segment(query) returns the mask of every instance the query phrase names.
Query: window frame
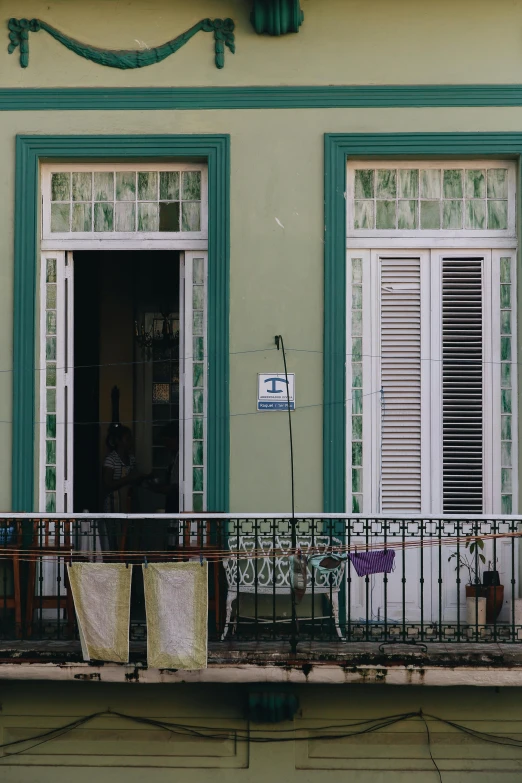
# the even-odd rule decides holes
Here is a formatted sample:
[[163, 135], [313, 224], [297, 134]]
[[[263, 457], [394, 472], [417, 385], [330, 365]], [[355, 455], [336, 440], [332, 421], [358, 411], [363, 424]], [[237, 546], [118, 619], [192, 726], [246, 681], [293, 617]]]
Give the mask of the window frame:
[[[482, 243], [489, 238], [485, 246], [489, 247], [492, 240], [516, 238], [516, 165], [513, 160], [490, 159], [430, 159], [394, 160], [386, 159], [370, 160], [362, 158], [349, 160], [347, 165], [346, 188], [346, 234], [352, 248], [354, 240], [376, 239], [386, 241], [388, 237], [401, 237], [406, 240], [414, 241], [420, 239], [425, 241], [427, 246], [433, 245], [432, 237], [436, 236], [447, 241], [451, 247], [459, 247], [462, 241], [467, 248], [471, 239]], [[508, 228], [504, 230], [476, 229], [440, 229], [436, 230], [422, 229], [354, 229], [354, 184], [355, 170], [368, 169], [449, 169], [469, 170], [486, 168], [508, 168]], [[437, 201], [443, 201], [442, 196]], [[374, 243], [371, 247], [378, 247]]]
[[[352, 258], [362, 258], [362, 293], [363, 327], [362, 331], [363, 405], [362, 514], [383, 513], [380, 501], [380, 481], [381, 397], [378, 391], [381, 387], [380, 366], [380, 258], [419, 258], [421, 287], [421, 514], [443, 514], [442, 455], [443, 436], [441, 355], [442, 351], [442, 261], [451, 257], [460, 259], [481, 257], [483, 261], [483, 352], [484, 362], [483, 385], [483, 514], [497, 514], [501, 513], [501, 455], [500, 310], [500, 258], [509, 255], [511, 259], [512, 290], [516, 290], [516, 250], [457, 248], [404, 249], [397, 243], [385, 249], [348, 249], [346, 256], [346, 312], [351, 313], [352, 285], [349, 270]], [[347, 386], [346, 445], [346, 509], [352, 509], [352, 462], [351, 396], [352, 378], [351, 317], [346, 317], [346, 382]], [[514, 434], [512, 460], [513, 508], [517, 507], [517, 459], [516, 438]], [[513, 432], [517, 431], [517, 404], [516, 372], [512, 372]], [[516, 339], [516, 309], [512, 303], [512, 339]], [[517, 353], [512, 346], [512, 356]]]
[[[41, 220], [41, 250], [115, 249], [116, 244], [129, 246], [133, 243], [139, 243], [140, 249], [154, 248], [159, 249], [171, 249], [175, 240], [177, 250], [206, 250], [208, 242], [208, 165], [200, 162], [144, 162], [129, 161], [122, 163], [41, 164], [41, 197], [42, 201]], [[51, 232], [51, 178], [53, 173], [66, 172], [105, 172], [108, 171], [148, 171], [152, 172], [169, 171], [201, 171], [201, 205], [200, 220], [201, 230], [197, 232], [161, 232], [116, 232]], [[137, 198], [133, 203], [140, 203]]]

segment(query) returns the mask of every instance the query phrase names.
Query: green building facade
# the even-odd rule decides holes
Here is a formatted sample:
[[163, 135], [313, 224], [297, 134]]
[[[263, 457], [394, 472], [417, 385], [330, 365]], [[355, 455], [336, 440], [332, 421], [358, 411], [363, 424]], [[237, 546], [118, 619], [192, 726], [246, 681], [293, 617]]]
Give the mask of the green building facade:
[[[520, 158], [522, 151], [522, 19], [518, 2], [302, 0], [88, 0], [12, 3], [2, 3], [5, 44], [0, 71], [0, 428], [0, 506], [8, 512], [101, 512], [99, 479], [114, 385], [120, 389], [118, 418], [133, 429], [139, 463], [159, 476], [164, 467], [155, 434], [170, 418], [181, 422], [181, 511], [289, 515], [292, 497], [288, 423], [285, 413], [258, 410], [258, 390], [267, 377], [284, 377], [283, 356], [273, 338], [283, 335], [289, 372], [295, 376], [293, 431], [295, 512], [302, 517], [318, 514], [518, 515], [517, 319]], [[321, 780], [437, 780], [439, 766], [444, 783], [501, 776], [509, 783], [520, 776], [522, 749], [477, 739], [436, 718], [480, 731], [519, 737], [522, 717], [517, 645], [462, 645], [462, 654], [438, 650], [436, 658], [355, 651], [352, 657], [276, 649], [258, 641], [256, 656], [213, 663], [205, 673], [155, 672], [137, 667], [56, 665], [55, 648], [33, 655], [28, 642], [2, 642], [0, 658], [0, 744], [26, 738], [92, 713], [115, 712], [217, 729], [202, 740], [107, 714], [44, 745], [0, 761], [5, 782], [61, 780], [171, 780]], [[142, 327], [160, 329], [164, 314], [180, 333], [186, 364], [173, 363], [163, 378], [146, 369], [136, 341]], [[299, 700], [292, 722], [257, 724], [247, 706], [253, 692]], [[337, 739], [323, 738], [324, 727], [406, 713], [416, 714], [378, 732]], [[506, 586], [507, 618], [514, 625], [518, 585], [518, 544], [497, 554]], [[303, 732], [293, 742], [257, 744], [256, 732], [280, 740], [291, 727]], [[445, 357], [464, 341], [456, 380]], [[475, 295], [475, 315], [463, 325], [462, 308]], [[423, 577], [435, 605], [436, 575]], [[12, 662], [17, 647], [26, 651], [20, 664]]]

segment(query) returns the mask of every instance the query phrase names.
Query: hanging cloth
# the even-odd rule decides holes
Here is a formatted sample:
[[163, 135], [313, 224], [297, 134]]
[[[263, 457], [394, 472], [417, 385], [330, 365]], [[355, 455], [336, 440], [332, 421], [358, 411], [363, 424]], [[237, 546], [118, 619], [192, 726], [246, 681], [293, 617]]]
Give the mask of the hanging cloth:
[[84, 661], [95, 660], [127, 663], [129, 659], [129, 637], [132, 566], [127, 567], [123, 564], [101, 563], [75, 563], [67, 567], [77, 618]]
[[387, 549], [389, 550], [375, 550], [359, 553], [355, 552], [349, 554], [350, 560], [354, 567], [356, 572], [359, 577], [380, 573], [389, 573], [394, 569], [395, 561], [395, 550]]
[[309, 562], [312, 567], [316, 568], [319, 573], [324, 574], [329, 574], [337, 569], [347, 560], [348, 556], [347, 554], [332, 553], [322, 554], [315, 555], [309, 558]]
[[147, 564], [142, 567], [144, 583], [147, 629], [147, 650], [148, 666], [156, 668], [193, 670], [207, 668], [208, 627], [208, 566], [206, 562], [190, 562], [186, 563], [167, 563]]

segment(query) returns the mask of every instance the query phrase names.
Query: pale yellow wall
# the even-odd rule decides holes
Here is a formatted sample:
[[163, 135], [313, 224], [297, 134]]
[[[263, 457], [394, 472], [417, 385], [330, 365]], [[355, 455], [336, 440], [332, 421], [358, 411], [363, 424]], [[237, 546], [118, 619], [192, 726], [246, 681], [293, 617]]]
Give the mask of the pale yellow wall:
[[282, 356], [273, 350], [273, 335], [283, 333], [287, 347], [303, 349], [289, 354], [289, 370], [296, 373], [297, 410], [294, 417], [297, 511], [322, 511], [323, 192], [323, 145], [325, 132], [518, 131], [522, 128], [522, 108], [492, 109], [309, 110], [173, 112], [74, 112], [2, 113], [0, 128], [0, 154], [4, 164], [0, 178], [0, 345], [0, 378], [0, 509], [10, 509], [12, 394], [11, 362], [12, 330], [14, 152], [16, 133], [71, 134], [230, 133], [231, 139], [231, 272], [230, 351], [231, 511], [287, 511], [290, 505], [288, 440], [285, 414], [255, 414], [257, 372], [282, 371]]
[[66, 50], [45, 32], [30, 35], [30, 67], [24, 71], [19, 67], [19, 54], [7, 55], [7, 29], [0, 53], [0, 87], [115, 86], [248, 85], [482, 83], [521, 83], [522, 77], [521, 22], [521, 0], [333, 0], [300, 0], [306, 19], [298, 35], [275, 38], [257, 36], [249, 23], [250, 0], [86, 0], [25, 0], [1, 0], [0, 23], [12, 16], [39, 17], [68, 35], [95, 46], [117, 49], [159, 45], [183, 32], [204, 17], [232, 17], [236, 23], [237, 53], [232, 56], [227, 50], [225, 69], [219, 72], [214, 66], [212, 35], [200, 33], [180, 51], [161, 63], [138, 71], [120, 71], [95, 65]]
[[[378, 732], [349, 740], [272, 744], [220, 742], [177, 736], [108, 716], [27, 753], [8, 759], [0, 757], [0, 776], [3, 783], [82, 783], [122, 781], [129, 783], [165, 783], [176, 780], [185, 783], [263, 783], [267, 780], [289, 783], [343, 783], [354, 780], [358, 783], [430, 783], [438, 780], [428, 749], [426, 725], [417, 717]], [[107, 708], [129, 714], [187, 724], [245, 728], [246, 686], [143, 685], [133, 683], [112, 686], [94, 682], [56, 683], [19, 683], [3, 681], [1, 688], [0, 742], [29, 736]], [[331, 726], [420, 710], [483, 731], [519, 735], [522, 712], [520, 689], [395, 687], [384, 685], [366, 685], [327, 687], [310, 685], [289, 688], [299, 699], [301, 709], [295, 719], [295, 727]], [[445, 782], [473, 779], [479, 783], [493, 783], [501, 775], [503, 783], [519, 783], [522, 749], [479, 742], [430, 718], [429, 722], [432, 750]], [[264, 736], [271, 730], [291, 729], [291, 722], [274, 726], [251, 725]]]

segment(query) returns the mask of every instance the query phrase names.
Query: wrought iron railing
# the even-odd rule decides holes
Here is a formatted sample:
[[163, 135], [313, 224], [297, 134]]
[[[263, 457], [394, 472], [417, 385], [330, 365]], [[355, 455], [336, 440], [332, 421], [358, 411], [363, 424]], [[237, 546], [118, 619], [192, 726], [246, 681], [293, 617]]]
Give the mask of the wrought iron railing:
[[[118, 562], [135, 566], [147, 561], [174, 562], [195, 559], [209, 562], [209, 638], [229, 645], [241, 640], [269, 641], [287, 639], [295, 646], [301, 640], [389, 643], [522, 642], [522, 594], [520, 589], [519, 556], [522, 517], [403, 516], [317, 515], [293, 519], [280, 515], [189, 514], [168, 516], [82, 515], [52, 515], [14, 514], [0, 518], [0, 636], [4, 639], [74, 639], [77, 633], [72, 598], [67, 588], [67, 564], [71, 562]], [[144, 640], [147, 631], [140, 568], [134, 568], [131, 608], [131, 639]], [[368, 553], [373, 551], [369, 570], [366, 562]]]

